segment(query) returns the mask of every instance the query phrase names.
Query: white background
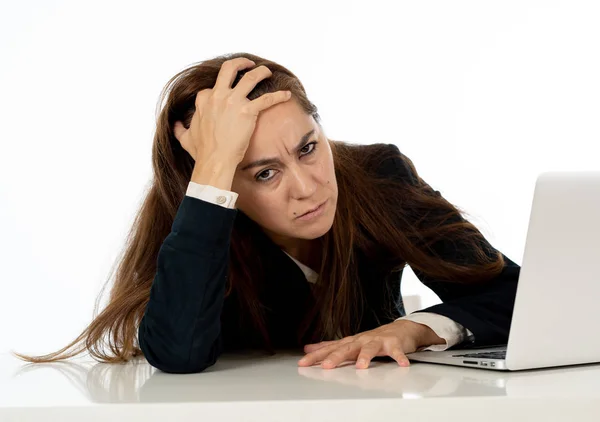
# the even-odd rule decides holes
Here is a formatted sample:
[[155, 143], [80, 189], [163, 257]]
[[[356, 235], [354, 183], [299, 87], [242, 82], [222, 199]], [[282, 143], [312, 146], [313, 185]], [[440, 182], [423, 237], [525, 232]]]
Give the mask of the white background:
[[[76, 337], [91, 320], [94, 302], [122, 248], [125, 237], [151, 177], [151, 150], [159, 92], [170, 77], [190, 64], [226, 53], [245, 51], [277, 61], [298, 75], [319, 111], [329, 138], [355, 143], [393, 142], [413, 161], [422, 177], [450, 201], [466, 210], [493, 245], [521, 265], [535, 180], [539, 172], [553, 170], [598, 170], [600, 95], [600, 7], [595, 1], [368, 1], [231, 1], [224, 2], [2, 1], [0, 8], [0, 282], [0, 352], [11, 350], [40, 355], [59, 349]], [[420, 284], [408, 266], [404, 273], [403, 294], [421, 294], [424, 307], [440, 300]]]

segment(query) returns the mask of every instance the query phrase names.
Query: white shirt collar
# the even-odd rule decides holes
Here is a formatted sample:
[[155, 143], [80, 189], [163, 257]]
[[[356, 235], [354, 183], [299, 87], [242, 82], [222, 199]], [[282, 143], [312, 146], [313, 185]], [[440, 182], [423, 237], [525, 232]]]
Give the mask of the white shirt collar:
[[287, 255], [298, 265], [303, 272], [308, 282], [315, 284], [318, 276], [318, 273], [313, 270], [296, 259], [285, 251], [282, 251]]

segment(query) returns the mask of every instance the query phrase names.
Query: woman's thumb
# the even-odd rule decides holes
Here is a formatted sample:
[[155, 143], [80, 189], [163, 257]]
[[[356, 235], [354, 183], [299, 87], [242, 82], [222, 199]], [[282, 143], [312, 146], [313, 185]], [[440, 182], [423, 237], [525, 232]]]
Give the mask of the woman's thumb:
[[184, 126], [181, 121], [176, 121], [173, 128], [174, 134], [177, 140], [181, 143], [183, 138], [183, 134], [185, 133], [187, 129]]

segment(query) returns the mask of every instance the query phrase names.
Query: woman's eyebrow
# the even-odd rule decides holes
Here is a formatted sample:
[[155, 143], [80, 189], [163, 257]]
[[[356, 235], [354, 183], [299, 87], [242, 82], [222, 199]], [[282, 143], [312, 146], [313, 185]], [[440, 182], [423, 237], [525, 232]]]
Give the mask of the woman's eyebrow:
[[[276, 164], [281, 164], [281, 160], [276, 157], [271, 158], [265, 158], [254, 161], [244, 166], [240, 171], [245, 171], [252, 168], [265, 165]], [[303, 135], [300, 141], [295, 148], [295, 153], [302, 149], [305, 143], [307, 143], [309, 137], [314, 133], [315, 129], [313, 129]]]

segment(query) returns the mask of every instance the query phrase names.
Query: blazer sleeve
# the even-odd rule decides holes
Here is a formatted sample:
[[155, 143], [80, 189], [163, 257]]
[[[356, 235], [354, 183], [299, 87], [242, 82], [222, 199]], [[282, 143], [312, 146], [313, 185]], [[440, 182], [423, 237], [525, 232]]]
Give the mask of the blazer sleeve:
[[179, 207], [170, 232], [161, 245], [157, 259], [157, 269], [150, 292], [150, 297], [138, 329], [139, 345], [146, 359], [153, 366], [168, 373], [187, 373], [200, 372], [214, 364], [223, 351], [223, 339], [221, 333], [221, 314], [224, 302], [230, 240], [237, 210], [185, 195]]
[[[425, 312], [434, 313], [445, 316], [458, 323], [473, 333], [462, 345], [466, 346], [470, 342], [472, 347], [502, 344], [507, 344], [513, 311], [518, 280], [520, 272], [520, 266], [503, 254], [505, 265], [501, 273], [493, 279], [484, 283], [459, 283], [441, 280], [431, 277], [421, 271], [412, 269], [422, 283], [434, 291], [439, 297], [444, 302], [412, 313]], [[417, 185], [417, 178], [403, 159], [397, 146], [389, 144], [396, 153], [392, 160], [387, 160], [385, 167], [386, 172], [407, 180], [411, 183]], [[449, 240], [436, 243], [435, 249], [442, 257], [451, 261], [459, 254], [462, 258], [468, 254], [466, 248], [460, 248], [460, 243]], [[492, 251], [496, 251], [488, 241], [484, 239], [484, 247]], [[440, 192], [436, 190], [434, 194], [441, 196]], [[464, 217], [458, 217], [464, 222]]]

